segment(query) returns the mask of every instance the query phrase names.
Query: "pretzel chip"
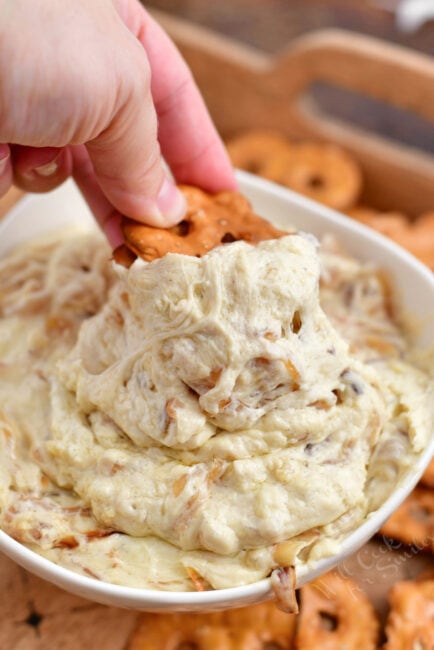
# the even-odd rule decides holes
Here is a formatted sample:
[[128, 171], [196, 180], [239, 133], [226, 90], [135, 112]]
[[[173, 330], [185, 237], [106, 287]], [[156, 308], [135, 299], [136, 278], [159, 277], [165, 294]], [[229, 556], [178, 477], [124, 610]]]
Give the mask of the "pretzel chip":
[[402, 542], [407, 545], [414, 545], [419, 548], [434, 552], [434, 491], [423, 487], [416, 487], [413, 491], [381, 528], [380, 533], [385, 536]]
[[383, 650], [434, 650], [434, 574], [429, 577], [410, 581], [397, 582], [392, 588], [389, 594], [389, 599], [391, 608], [386, 625], [387, 641]]
[[[276, 229], [268, 222], [253, 213], [250, 204], [241, 194], [234, 192], [224, 192], [211, 196], [196, 188], [188, 186], [181, 186], [187, 201], [187, 214], [181, 223], [171, 228], [165, 229], [156, 228], [139, 223], [125, 217], [121, 225], [126, 247], [136, 255], [147, 261], [152, 261], [169, 253], [177, 253], [200, 257], [219, 245], [241, 240], [254, 244], [264, 240], [282, 237], [288, 233]], [[114, 259], [129, 267], [130, 261], [123, 247], [119, 247], [114, 254]]]
[[316, 143], [293, 144], [286, 152], [278, 154], [265, 165], [262, 170], [262, 175], [268, 179], [286, 186], [291, 189], [337, 210], [346, 210], [357, 201], [361, 190], [362, 182], [362, 177], [360, 169], [356, 161], [343, 150], [335, 145]]
[[278, 155], [286, 153], [291, 146], [288, 140], [282, 135], [272, 131], [262, 130], [253, 130], [244, 133], [233, 139], [227, 143], [227, 149], [232, 162], [234, 166], [254, 174], [263, 175], [264, 171], [270, 162]]
[[271, 600], [257, 605], [229, 611], [200, 614], [142, 614], [131, 639], [127, 650], [280, 650], [291, 650], [295, 628], [296, 617], [278, 610]]
[[116, 248], [113, 252], [113, 259], [116, 263], [121, 265], [127, 268], [129, 268], [136, 259], [136, 256], [124, 243]]
[[333, 650], [337, 649], [354, 650], [376, 650], [379, 625], [374, 609], [365, 595], [353, 581], [334, 572], [330, 572], [301, 588], [301, 612], [298, 618], [295, 648], [299, 650]]

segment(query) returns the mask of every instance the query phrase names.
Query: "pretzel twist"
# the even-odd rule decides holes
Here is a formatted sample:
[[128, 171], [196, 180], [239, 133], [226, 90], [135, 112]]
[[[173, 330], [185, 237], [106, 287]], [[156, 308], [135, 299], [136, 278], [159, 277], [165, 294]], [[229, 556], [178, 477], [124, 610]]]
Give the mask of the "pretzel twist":
[[386, 625], [387, 641], [383, 650], [398, 650], [407, 648], [428, 650], [433, 647], [434, 637], [434, 620], [433, 616], [434, 596], [434, 574], [432, 570], [414, 580], [397, 582], [393, 586], [389, 595], [389, 599], [391, 607]]
[[376, 650], [379, 624], [373, 606], [355, 582], [350, 579], [335, 572], [331, 572], [322, 576], [313, 582], [301, 588], [301, 612], [298, 619], [296, 642], [296, 647], [305, 650], [344, 648], [355, 650]]
[[262, 175], [270, 163], [275, 157], [286, 153], [291, 146], [285, 136], [271, 131], [261, 130], [253, 130], [242, 134], [227, 143], [227, 149], [232, 162], [235, 167], [242, 169], [255, 174]]

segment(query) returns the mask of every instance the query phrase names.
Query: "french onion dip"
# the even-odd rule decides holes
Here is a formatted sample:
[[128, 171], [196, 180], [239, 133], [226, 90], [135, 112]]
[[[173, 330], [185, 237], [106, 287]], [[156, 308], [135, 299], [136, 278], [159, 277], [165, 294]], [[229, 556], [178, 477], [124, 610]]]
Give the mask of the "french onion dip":
[[0, 262], [0, 525], [9, 535], [41, 555], [76, 572], [117, 584], [164, 590], [216, 589], [248, 584], [270, 575], [277, 566], [300, 566], [336, 552], [342, 540], [386, 500], [424, 448], [433, 428], [432, 379], [412, 361], [412, 352], [405, 329], [395, 315], [388, 286], [378, 269], [345, 256], [334, 243], [325, 242], [320, 253], [314, 238], [296, 233], [252, 247], [244, 241], [223, 245], [200, 258], [171, 254], [150, 263], [137, 260], [128, 270], [113, 263], [107, 244], [97, 233], [64, 233], [21, 246]]

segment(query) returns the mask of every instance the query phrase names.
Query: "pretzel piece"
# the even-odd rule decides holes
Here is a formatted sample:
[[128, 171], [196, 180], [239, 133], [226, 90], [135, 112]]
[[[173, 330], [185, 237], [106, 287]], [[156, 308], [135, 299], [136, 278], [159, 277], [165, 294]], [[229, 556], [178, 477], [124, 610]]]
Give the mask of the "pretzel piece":
[[180, 649], [191, 650], [249, 650], [267, 648], [275, 648], [281, 650], [291, 650], [296, 617], [279, 611], [271, 601], [257, 605], [229, 611], [200, 614], [144, 614], [140, 617], [138, 626], [132, 636], [128, 650], [176, 650]]
[[380, 530], [380, 533], [387, 537], [401, 541], [405, 544], [412, 545], [428, 550], [434, 553], [434, 491], [423, 487], [416, 487], [413, 491], [389, 519], [385, 523]]
[[377, 617], [371, 604], [359, 587], [350, 579], [340, 575], [336, 572], [330, 572], [313, 582], [301, 588], [301, 612], [298, 619], [295, 647], [299, 650], [334, 650], [338, 648], [349, 650], [373, 650], [377, 647], [378, 625]]
[[[254, 214], [248, 201], [240, 194], [233, 192], [223, 192], [214, 196], [209, 195], [199, 189], [187, 186], [181, 186], [187, 200], [187, 214], [181, 223], [169, 229], [154, 228], [126, 218], [121, 222], [126, 247], [138, 256], [147, 261], [152, 261], [169, 253], [178, 253], [200, 257], [221, 244], [242, 240], [255, 244], [261, 241], [281, 237], [288, 233], [276, 229], [270, 223]], [[122, 263], [126, 259], [123, 251], [118, 249], [113, 256]]]
[[293, 144], [284, 154], [280, 153], [267, 163], [262, 170], [262, 175], [270, 180], [279, 183], [337, 210], [346, 210], [356, 202], [360, 193], [362, 184], [362, 177], [360, 169], [356, 161], [341, 148], [331, 144], [315, 143]]
[[227, 149], [232, 162], [235, 167], [242, 169], [255, 174], [262, 175], [270, 162], [277, 156], [288, 151], [291, 145], [287, 139], [282, 135], [276, 132], [258, 129], [243, 133], [228, 142]]
[[391, 608], [386, 626], [387, 641], [383, 650], [404, 650], [408, 649], [421, 650], [434, 650], [434, 576], [410, 581], [397, 582], [392, 588], [389, 595]]

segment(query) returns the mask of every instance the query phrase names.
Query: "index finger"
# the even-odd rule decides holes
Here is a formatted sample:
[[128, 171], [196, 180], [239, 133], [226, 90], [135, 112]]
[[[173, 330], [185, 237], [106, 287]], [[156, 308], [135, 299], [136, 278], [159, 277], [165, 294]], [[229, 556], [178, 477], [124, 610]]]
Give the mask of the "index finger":
[[189, 69], [176, 47], [160, 26], [143, 8], [137, 0], [132, 0], [118, 3], [122, 18], [144, 47], [151, 67], [151, 90], [159, 122], [158, 137], [163, 154], [175, 177], [178, 182], [193, 184], [211, 192], [236, 189], [236, 183], [232, 166], [227, 154]]

